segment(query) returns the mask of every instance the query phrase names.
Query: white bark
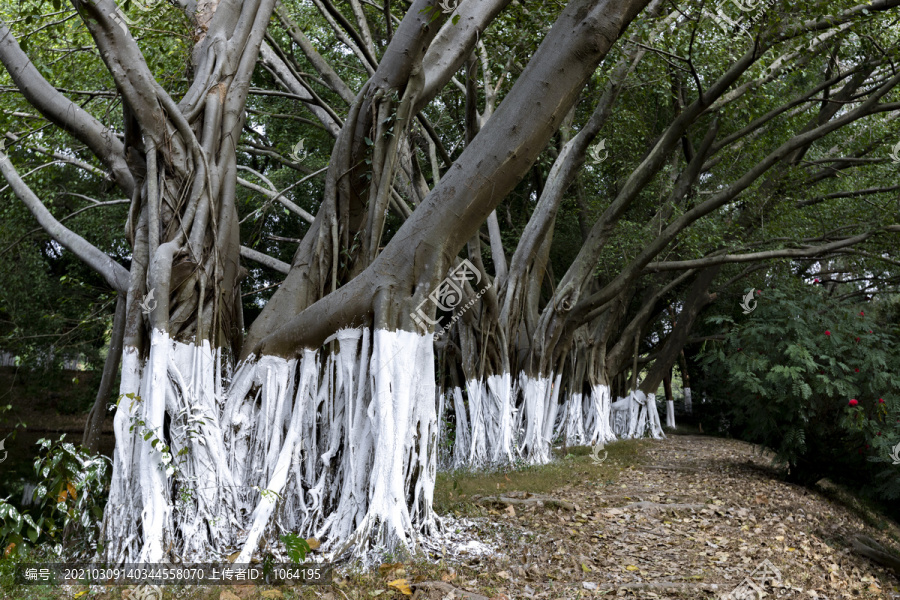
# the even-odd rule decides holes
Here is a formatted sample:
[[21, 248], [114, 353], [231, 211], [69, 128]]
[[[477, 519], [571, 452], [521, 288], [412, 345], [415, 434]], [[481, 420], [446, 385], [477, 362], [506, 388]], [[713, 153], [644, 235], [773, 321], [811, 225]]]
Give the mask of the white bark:
[[611, 404], [611, 421], [614, 434], [619, 439], [627, 439], [635, 437], [637, 429], [637, 418], [640, 407], [634, 397], [634, 393], [629, 393], [629, 395], [623, 398], [619, 398]]
[[451, 391], [453, 398], [455, 421], [455, 434], [453, 448], [453, 453], [452, 468], [461, 468], [466, 466], [470, 454], [469, 449], [471, 445], [471, 432], [469, 426], [466, 407], [463, 398], [462, 391], [457, 387]]
[[611, 421], [611, 394], [608, 386], [600, 384], [592, 387], [588, 414], [586, 416], [586, 426], [587, 444], [604, 444], [614, 441], [616, 438]]
[[485, 411], [487, 391], [485, 384], [473, 379], [466, 383], [469, 412], [469, 421], [471, 436], [467, 466], [474, 468], [479, 468], [485, 466], [488, 458], [487, 439], [487, 429]]
[[510, 373], [499, 375], [490, 375], [485, 383], [473, 379], [466, 383], [466, 393], [467, 403], [463, 401], [463, 393], [459, 388], [455, 388], [448, 394], [452, 397], [456, 418], [456, 428], [450, 468], [477, 468], [512, 463], [515, 458], [515, 436], [513, 430], [515, 410], [512, 406], [513, 389]]
[[514, 394], [511, 375], [507, 373], [500, 375], [492, 375], [488, 377], [487, 385], [490, 408], [488, 422], [489, 428], [488, 441], [491, 459], [494, 464], [510, 463], [514, 460], [515, 446], [515, 439], [513, 428], [515, 409], [512, 405]]
[[575, 393], [571, 397], [565, 404], [563, 410], [564, 414], [561, 423], [561, 434], [567, 446], [576, 446], [585, 444], [586, 438], [584, 424], [585, 420], [583, 412], [583, 397], [581, 393]]
[[667, 400], [666, 412], [667, 420], [667, 427], [674, 429], [676, 429], [674, 404], [674, 400]]
[[692, 414], [692, 404], [691, 387], [683, 387], [684, 397], [684, 409], [686, 414]]
[[611, 409], [613, 413], [612, 419], [614, 432], [619, 439], [638, 438], [648, 435], [655, 439], [665, 439], [655, 401], [655, 394], [645, 395], [641, 390], [635, 390], [624, 398], [620, 398], [612, 404]]
[[518, 421], [518, 428], [519, 439], [518, 450], [523, 459], [530, 464], [547, 464], [550, 460], [550, 441], [545, 435], [545, 420], [552, 391], [550, 378], [546, 377], [533, 378], [523, 373], [519, 377], [519, 388], [522, 394], [522, 403]]
[[553, 440], [554, 428], [557, 418], [559, 407], [558, 397], [560, 392], [562, 375], [558, 374], [552, 382], [550, 392], [550, 397], [546, 406], [546, 410], [544, 418], [544, 422], [543, 437], [548, 448], [552, 446]]
[[646, 396], [646, 401], [641, 410], [647, 414], [647, 429], [650, 435], [654, 439], [665, 439], [666, 437], [662, 429], [661, 423], [656, 404], [656, 395], [651, 393]]
[[[288, 531], [320, 537], [327, 552], [351, 551], [365, 562], [375, 547], [393, 550], [414, 549], [421, 534], [433, 533], [437, 524], [432, 509], [437, 437], [432, 338], [411, 333], [350, 329], [333, 336], [335, 352], [305, 351], [301, 360], [254, 356], [239, 366], [230, 382], [220, 354], [205, 344], [200, 347], [174, 342], [162, 331], [153, 331], [150, 355], [143, 366], [133, 348], [124, 349], [122, 394], [141, 392], [135, 400], [123, 398], [115, 422], [117, 440], [111, 494], [104, 529], [110, 561], [212, 560], [239, 547], [239, 562], [248, 562], [266, 540], [270, 551], [279, 552], [278, 533]], [[168, 445], [172, 460], [159, 451], [163, 442]]]

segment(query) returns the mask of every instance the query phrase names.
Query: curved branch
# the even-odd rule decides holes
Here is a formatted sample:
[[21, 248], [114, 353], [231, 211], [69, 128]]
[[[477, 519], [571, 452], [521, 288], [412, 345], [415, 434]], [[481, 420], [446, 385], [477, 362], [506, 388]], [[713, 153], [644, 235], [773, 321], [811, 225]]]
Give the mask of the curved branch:
[[872, 231], [842, 240], [819, 246], [796, 249], [789, 249], [765, 251], [756, 253], [737, 255], [723, 255], [683, 261], [671, 261], [651, 263], [644, 268], [645, 272], [656, 272], [687, 269], [694, 269], [729, 263], [739, 263], [754, 262], [778, 258], [802, 258], [811, 257], [858, 244], [878, 233], [898, 226], [892, 226], [882, 229]]
[[112, 288], [124, 294], [128, 292], [129, 272], [103, 252], [72, 231], [60, 224], [19, 176], [15, 168], [5, 154], [0, 153], [0, 170], [16, 195], [21, 199], [43, 228], [52, 238], [98, 272]]
[[240, 254], [242, 258], [255, 261], [267, 267], [286, 275], [290, 270], [290, 265], [284, 262], [269, 256], [265, 254], [247, 247], [241, 245], [240, 250]]
[[113, 178], [128, 196], [132, 194], [134, 187], [134, 181], [125, 161], [124, 145], [112, 131], [95, 118], [54, 88], [39, 72], [21, 48], [5, 23], [0, 20], [0, 60], [4, 65], [23, 97], [47, 119], [71, 134], [89, 148], [110, 170]]

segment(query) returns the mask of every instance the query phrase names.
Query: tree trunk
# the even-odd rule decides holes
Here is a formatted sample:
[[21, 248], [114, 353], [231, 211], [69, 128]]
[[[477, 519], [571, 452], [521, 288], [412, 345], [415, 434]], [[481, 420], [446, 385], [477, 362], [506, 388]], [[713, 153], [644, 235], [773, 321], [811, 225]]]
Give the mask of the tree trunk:
[[674, 401], [672, 390], [672, 375], [671, 370], [664, 376], [663, 381], [664, 390], [666, 401], [666, 411], [667, 427], [674, 429], [676, 428], [675, 420]]
[[692, 402], [690, 382], [686, 359], [684, 354], [684, 350], [682, 349], [679, 354], [679, 364], [681, 372], [683, 386], [684, 406], [685, 414], [692, 415]]

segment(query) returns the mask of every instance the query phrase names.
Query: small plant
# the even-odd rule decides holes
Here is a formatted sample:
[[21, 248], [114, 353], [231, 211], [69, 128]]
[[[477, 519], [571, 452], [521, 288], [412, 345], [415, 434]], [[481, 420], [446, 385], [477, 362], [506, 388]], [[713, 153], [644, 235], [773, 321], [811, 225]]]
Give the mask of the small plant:
[[280, 500], [282, 500], [282, 496], [273, 490], [262, 488], [255, 485], [250, 488], [260, 493], [261, 496], [266, 500], [273, 503], [276, 503]]
[[35, 499], [40, 502], [40, 515], [49, 512], [50, 519], [40, 518], [37, 523], [48, 522], [54, 526], [47, 528], [48, 533], [62, 535], [54, 535], [59, 543], [77, 552], [89, 553], [96, 549], [105, 501], [108, 494], [111, 471], [111, 459], [101, 455], [92, 455], [84, 450], [64, 441], [65, 433], [55, 443], [43, 438], [37, 442], [45, 453], [34, 462], [35, 470], [45, 481], [35, 489]]
[[289, 559], [295, 563], [300, 563], [304, 562], [307, 555], [312, 550], [307, 540], [295, 534], [289, 533], [281, 536], [280, 538], [286, 547]]
[[[153, 450], [160, 453], [161, 463], [158, 468], [165, 470], [167, 476], [170, 477], [181, 471], [181, 465], [187, 460], [174, 461], [172, 451], [169, 445], [164, 442], [161, 435], [154, 429], [147, 426], [144, 420], [135, 415], [131, 417], [131, 425], [128, 431], [132, 432], [137, 429], [145, 441], [149, 441]], [[197, 426], [205, 423], [189, 411], [183, 411], [178, 415], [185, 419], [186, 423], [183, 427], [189, 439], [199, 432]], [[128, 393], [119, 397], [117, 404], [125, 397], [131, 400], [131, 407], [142, 401], [141, 397], [132, 393]], [[176, 455], [180, 457], [188, 453], [189, 449], [185, 446]]]
[[49, 544], [56, 555], [61, 555], [64, 547], [74, 556], [89, 554], [96, 550], [105, 499], [108, 493], [110, 474], [110, 462], [107, 457], [91, 454], [64, 441], [64, 434], [55, 442], [45, 439], [38, 440], [42, 455], [35, 460], [34, 470], [42, 482], [33, 492], [36, 508], [20, 512], [5, 499], [0, 500], [0, 542], [4, 558], [13, 555], [24, 556], [29, 546]]

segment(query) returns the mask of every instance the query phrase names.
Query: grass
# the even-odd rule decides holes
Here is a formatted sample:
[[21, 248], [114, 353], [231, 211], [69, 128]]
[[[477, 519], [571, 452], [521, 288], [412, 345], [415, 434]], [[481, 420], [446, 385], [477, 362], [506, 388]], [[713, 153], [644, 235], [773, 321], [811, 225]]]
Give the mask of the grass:
[[554, 462], [544, 465], [515, 465], [490, 471], [457, 470], [438, 474], [434, 494], [434, 507], [438, 514], [452, 513], [467, 516], [483, 516], [488, 514], [470, 501], [473, 495], [494, 495], [511, 491], [522, 491], [537, 494], [548, 494], [565, 486], [586, 481], [594, 482], [599, 484], [614, 481], [622, 470], [645, 461], [645, 450], [651, 443], [645, 440], [622, 440], [606, 446], [607, 458], [599, 465], [592, 459], [592, 448], [588, 446], [568, 447], [566, 455], [555, 449]]

